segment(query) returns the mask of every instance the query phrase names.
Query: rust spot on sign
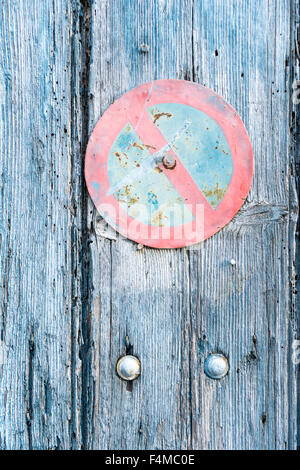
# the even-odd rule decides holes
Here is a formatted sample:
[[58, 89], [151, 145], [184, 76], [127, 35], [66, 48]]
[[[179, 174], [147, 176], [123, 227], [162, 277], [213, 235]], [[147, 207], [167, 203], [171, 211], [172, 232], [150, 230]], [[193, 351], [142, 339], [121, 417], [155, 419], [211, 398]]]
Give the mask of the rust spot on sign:
[[117, 151], [114, 155], [116, 156], [119, 162], [119, 165], [124, 168], [127, 166], [128, 162], [128, 155], [125, 153], [121, 153]]

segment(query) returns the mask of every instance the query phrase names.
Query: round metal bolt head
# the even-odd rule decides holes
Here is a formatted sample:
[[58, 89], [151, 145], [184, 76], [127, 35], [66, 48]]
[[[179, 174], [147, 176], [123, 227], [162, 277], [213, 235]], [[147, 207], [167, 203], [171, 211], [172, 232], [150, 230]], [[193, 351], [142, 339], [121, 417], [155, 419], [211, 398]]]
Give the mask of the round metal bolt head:
[[174, 169], [176, 165], [176, 160], [174, 156], [172, 155], [166, 155], [162, 160], [163, 164], [166, 169]]
[[141, 365], [139, 360], [137, 357], [130, 355], [127, 355], [120, 357], [117, 363], [117, 373], [120, 378], [127, 381], [131, 381], [136, 379], [140, 374], [141, 370]]
[[209, 377], [213, 379], [220, 379], [224, 377], [228, 372], [229, 368], [229, 365], [227, 360], [226, 357], [221, 354], [215, 353], [210, 355], [206, 358], [205, 362], [204, 367], [205, 374]]

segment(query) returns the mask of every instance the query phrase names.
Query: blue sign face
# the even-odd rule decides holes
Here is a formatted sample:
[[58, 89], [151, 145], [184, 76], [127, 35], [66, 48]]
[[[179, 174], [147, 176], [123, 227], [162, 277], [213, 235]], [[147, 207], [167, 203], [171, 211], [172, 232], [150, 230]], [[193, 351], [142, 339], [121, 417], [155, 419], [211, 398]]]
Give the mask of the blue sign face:
[[[184, 195], [179, 193], [175, 185], [159, 167], [146, 163], [153, 161], [153, 153], [160, 151], [152, 142], [142, 142], [132, 125], [128, 123], [116, 138], [111, 148], [107, 163], [109, 181], [114, 195], [128, 215], [147, 225], [162, 226], [176, 226], [191, 222], [194, 217], [192, 212], [186, 205]], [[149, 125], [157, 127], [167, 143], [172, 143], [171, 149], [176, 154], [194, 182], [198, 187], [213, 210], [217, 209], [225, 194], [231, 181], [233, 170], [233, 163], [230, 149], [222, 129], [217, 122], [198, 109], [179, 103], [164, 103], [146, 108], [149, 118]], [[182, 123], [187, 123], [184, 128]]]

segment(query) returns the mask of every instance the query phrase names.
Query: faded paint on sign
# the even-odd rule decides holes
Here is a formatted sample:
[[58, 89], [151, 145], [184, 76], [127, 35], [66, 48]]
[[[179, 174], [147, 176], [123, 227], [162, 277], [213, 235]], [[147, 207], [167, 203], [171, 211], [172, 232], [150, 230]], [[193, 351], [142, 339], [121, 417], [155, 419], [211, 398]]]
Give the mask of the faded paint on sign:
[[[89, 141], [86, 158], [86, 178], [89, 191], [100, 213], [117, 231], [141, 244], [162, 248], [186, 246], [200, 241], [212, 235], [230, 221], [246, 199], [252, 181], [253, 169], [253, 154], [250, 141], [244, 126], [234, 109], [219, 96], [207, 88], [194, 83], [176, 80], [162, 80], [143, 85], [127, 93], [109, 107], [97, 124]], [[168, 167], [165, 163], [165, 156], [176, 163]], [[129, 225], [134, 226], [134, 231], [127, 230]]]
[[175, 103], [164, 103], [147, 109], [153, 120], [156, 125], [167, 141], [169, 140], [176, 130], [184, 120], [188, 120], [190, 125], [182, 137], [177, 140], [173, 147], [174, 151], [210, 204], [215, 209], [219, 204], [223, 198], [229, 185], [232, 176], [233, 168], [233, 164], [230, 149], [221, 127], [212, 119], [208, 115], [193, 107]]

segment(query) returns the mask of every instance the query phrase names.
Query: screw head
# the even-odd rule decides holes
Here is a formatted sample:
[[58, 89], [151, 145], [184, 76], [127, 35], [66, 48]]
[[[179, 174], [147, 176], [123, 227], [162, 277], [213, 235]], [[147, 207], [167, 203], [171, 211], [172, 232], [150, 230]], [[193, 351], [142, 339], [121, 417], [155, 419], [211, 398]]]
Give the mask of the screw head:
[[176, 160], [174, 156], [172, 155], [167, 155], [163, 157], [162, 162], [165, 168], [168, 169], [174, 169], [176, 165]]
[[127, 381], [131, 381], [136, 379], [140, 375], [141, 369], [141, 365], [139, 360], [137, 357], [130, 355], [127, 355], [120, 357], [117, 363], [116, 370], [117, 368], [117, 373], [120, 378]]
[[229, 368], [229, 365], [226, 357], [221, 354], [215, 353], [211, 354], [206, 358], [204, 366], [204, 370], [206, 375], [212, 379], [220, 379], [224, 377], [228, 372]]

